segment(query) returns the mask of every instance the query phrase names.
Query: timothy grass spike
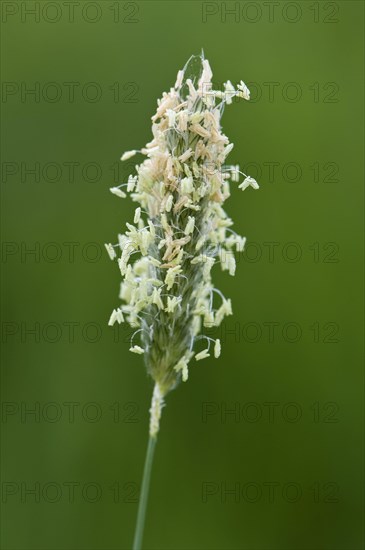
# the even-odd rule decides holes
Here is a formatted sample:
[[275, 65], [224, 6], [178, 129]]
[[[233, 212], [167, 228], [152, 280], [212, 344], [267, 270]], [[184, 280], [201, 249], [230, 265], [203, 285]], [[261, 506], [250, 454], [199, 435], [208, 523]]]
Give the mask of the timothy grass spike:
[[[165, 396], [182, 380], [188, 380], [189, 366], [193, 357], [198, 361], [211, 356], [210, 346], [214, 357], [219, 358], [221, 351], [221, 342], [201, 335], [203, 327], [218, 326], [225, 317], [232, 314], [231, 302], [213, 287], [212, 271], [216, 264], [233, 276], [236, 269], [234, 251], [242, 252], [246, 240], [231, 229], [233, 223], [223, 208], [224, 203], [230, 195], [230, 183], [239, 183], [241, 174], [244, 180], [237, 186], [243, 190], [250, 186], [254, 189], [259, 188], [256, 181], [240, 171], [238, 165], [230, 166], [225, 164], [233, 145], [222, 131], [221, 118], [226, 104], [231, 104], [234, 98], [249, 99], [249, 90], [242, 80], [235, 88], [229, 80], [224, 84], [224, 90], [213, 90], [212, 73], [208, 60], [202, 56], [193, 56], [177, 76], [176, 84], [158, 100], [157, 111], [152, 117], [152, 139], [143, 149], [125, 152], [121, 159], [126, 160], [139, 153], [146, 157], [136, 168], [136, 175], [129, 176], [128, 182], [110, 190], [122, 199], [127, 193], [138, 205], [135, 211], [134, 224], [127, 223], [127, 230], [120, 236], [118, 246], [105, 245], [112, 260], [117, 256], [122, 279], [120, 294], [123, 304], [112, 313], [110, 323], [126, 321], [136, 329], [130, 351], [143, 355], [147, 369], [155, 383], [151, 409], [150, 435], [157, 436]], [[196, 342], [203, 338], [207, 338], [207, 348], [196, 352]]]

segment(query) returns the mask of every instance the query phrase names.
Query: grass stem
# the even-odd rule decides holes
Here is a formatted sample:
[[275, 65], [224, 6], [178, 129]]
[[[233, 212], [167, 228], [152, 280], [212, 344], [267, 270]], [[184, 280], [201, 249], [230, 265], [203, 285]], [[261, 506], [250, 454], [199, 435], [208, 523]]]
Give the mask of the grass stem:
[[149, 438], [145, 462], [141, 489], [138, 510], [136, 526], [133, 546], [133, 550], [141, 550], [142, 546], [143, 537], [146, 513], [151, 474], [155, 447], [156, 446], [157, 436], [151, 436], [150, 434]]

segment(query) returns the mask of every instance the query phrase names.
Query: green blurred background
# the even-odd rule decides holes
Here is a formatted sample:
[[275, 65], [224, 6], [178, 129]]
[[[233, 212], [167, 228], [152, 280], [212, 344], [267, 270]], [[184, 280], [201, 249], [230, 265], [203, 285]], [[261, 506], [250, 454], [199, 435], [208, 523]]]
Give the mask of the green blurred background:
[[234, 190], [226, 206], [238, 232], [247, 236], [248, 246], [233, 278], [216, 271], [216, 285], [232, 299], [234, 314], [215, 334], [223, 339], [223, 356], [192, 365], [189, 381], [168, 397], [155, 458], [144, 547], [151, 550], [349, 550], [362, 549], [362, 309], [363, 3], [359, 1], [317, 2], [232, 2], [158, 1], [100, 2], [2, 2], [2, 237], [3, 292], [2, 297], [3, 398], [2, 421], [2, 549], [7, 550], [114, 550], [131, 548], [146, 443], [152, 383], [146, 376], [141, 358], [128, 352], [129, 329], [113, 330], [106, 325], [111, 311], [118, 303], [120, 273], [103, 249], [133, 216], [134, 204], [114, 197], [108, 188], [124, 180], [130, 167], [118, 163], [122, 151], [143, 146], [151, 137], [150, 118], [163, 91], [174, 85], [176, 74], [190, 55], [204, 49], [217, 82], [244, 80], [251, 87], [252, 101], [230, 105], [223, 119], [224, 130], [236, 146], [230, 157], [260, 181], [260, 192]]

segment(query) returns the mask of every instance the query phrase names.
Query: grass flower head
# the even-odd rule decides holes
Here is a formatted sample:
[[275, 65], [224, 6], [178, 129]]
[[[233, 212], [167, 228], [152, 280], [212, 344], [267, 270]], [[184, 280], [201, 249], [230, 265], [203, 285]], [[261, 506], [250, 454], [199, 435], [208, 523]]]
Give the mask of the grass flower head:
[[[139, 152], [146, 158], [136, 166], [136, 175], [131, 175], [126, 183], [111, 189], [112, 193], [123, 199], [128, 193], [137, 204], [133, 224], [128, 223], [116, 246], [105, 245], [111, 259], [117, 259], [122, 279], [120, 297], [123, 304], [112, 313], [109, 324], [127, 321], [135, 330], [130, 351], [143, 355], [147, 369], [155, 383], [151, 409], [150, 434], [157, 435], [164, 396], [182, 380], [186, 382], [192, 360], [198, 361], [212, 355], [218, 359], [221, 352], [221, 342], [201, 335], [203, 326], [219, 326], [225, 317], [232, 314], [231, 302], [212, 283], [212, 272], [216, 265], [233, 276], [236, 269], [234, 252], [242, 252], [246, 240], [231, 229], [233, 223], [223, 208], [225, 200], [230, 196], [230, 183], [237, 184], [243, 190], [250, 186], [257, 190], [258, 184], [254, 179], [239, 171], [239, 166], [226, 165], [226, 159], [234, 146], [222, 131], [221, 119], [225, 105], [232, 103], [233, 97], [249, 100], [249, 90], [242, 80], [235, 88], [229, 80], [222, 91], [213, 89], [211, 68], [204, 56], [193, 56], [178, 74], [175, 85], [158, 100], [157, 110], [152, 119], [152, 139], [142, 150], [132, 150], [123, 154], [122, 160], [128, 160]], [[207, 340], [207, 346], [198, 352], [196, 343], [203, 338]]]

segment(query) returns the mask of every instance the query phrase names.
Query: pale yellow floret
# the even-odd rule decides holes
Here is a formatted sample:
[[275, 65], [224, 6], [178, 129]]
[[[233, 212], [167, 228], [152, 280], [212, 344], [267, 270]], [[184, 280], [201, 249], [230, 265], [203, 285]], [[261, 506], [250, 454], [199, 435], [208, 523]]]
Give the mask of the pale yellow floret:
[[111, 260], [113, 260], [115, 259], [117, 255], [114, 248], [111, 243], [107, 243], [106, 242], [105, 247]]
[[130, 351], [137, 354], [144, 354], [145, 352], [145, 350], [141, 347], [137, 345], [136, 345], [132, 347], [128, 350]]
[[189, 235], [189, 234], [193, 233], [195, 225], [195, 219], [193, 216], [189, 216], [188, 219], [188, 221], [185, 227], [184, 231], [185, 235]]
[[178, 304], [181, 302], [181, 297], [172, 297], [174, 298], [168, 297], [167, 300], [167, 306], [165, 309], [165, 311], [169, 313], [173, 313]]
[[174, 370], [179, 373], [180, 371], [182, 374], [182, 378], [183, 382], [187, 381], [188, 379], [188, 362], [186, 358], [184, 357], [181, 359], [180, 359], [178, 363], [174, 366]]
[[173, 286], [174, 285], [176, 276], [182, 272], [181, 265], [176, 266], [168, 269], [165, 279], [165, 282], [167, 286], [167, 290], [170, 290]]
[[126, 198], [126, 193], [119, 188], [117, 187], [114, 187], [110, 188], [111, 193], [112, 193], [117, 196], [121, 198]]
[[137, 209], [136, 207], [134, 218], [134, 223], [138, 223], [140, 221], [141, 213], [141, 209], [139, 206]]
[[208, 351], [208, 349], [206, 349], [196, 354], [195, 358], [197, 361], [210, 357], [210, 355]]
[[221, 352], [221, 344], [219, 339], [216, 339], [214, 349], [214, 357], [217, 358], [220, 356]]
[[123, 161], [127, 160], [134, 156], [136, 154], [136, 150], [131, 150], [126, 152], [122, 155], [121, 160]]

